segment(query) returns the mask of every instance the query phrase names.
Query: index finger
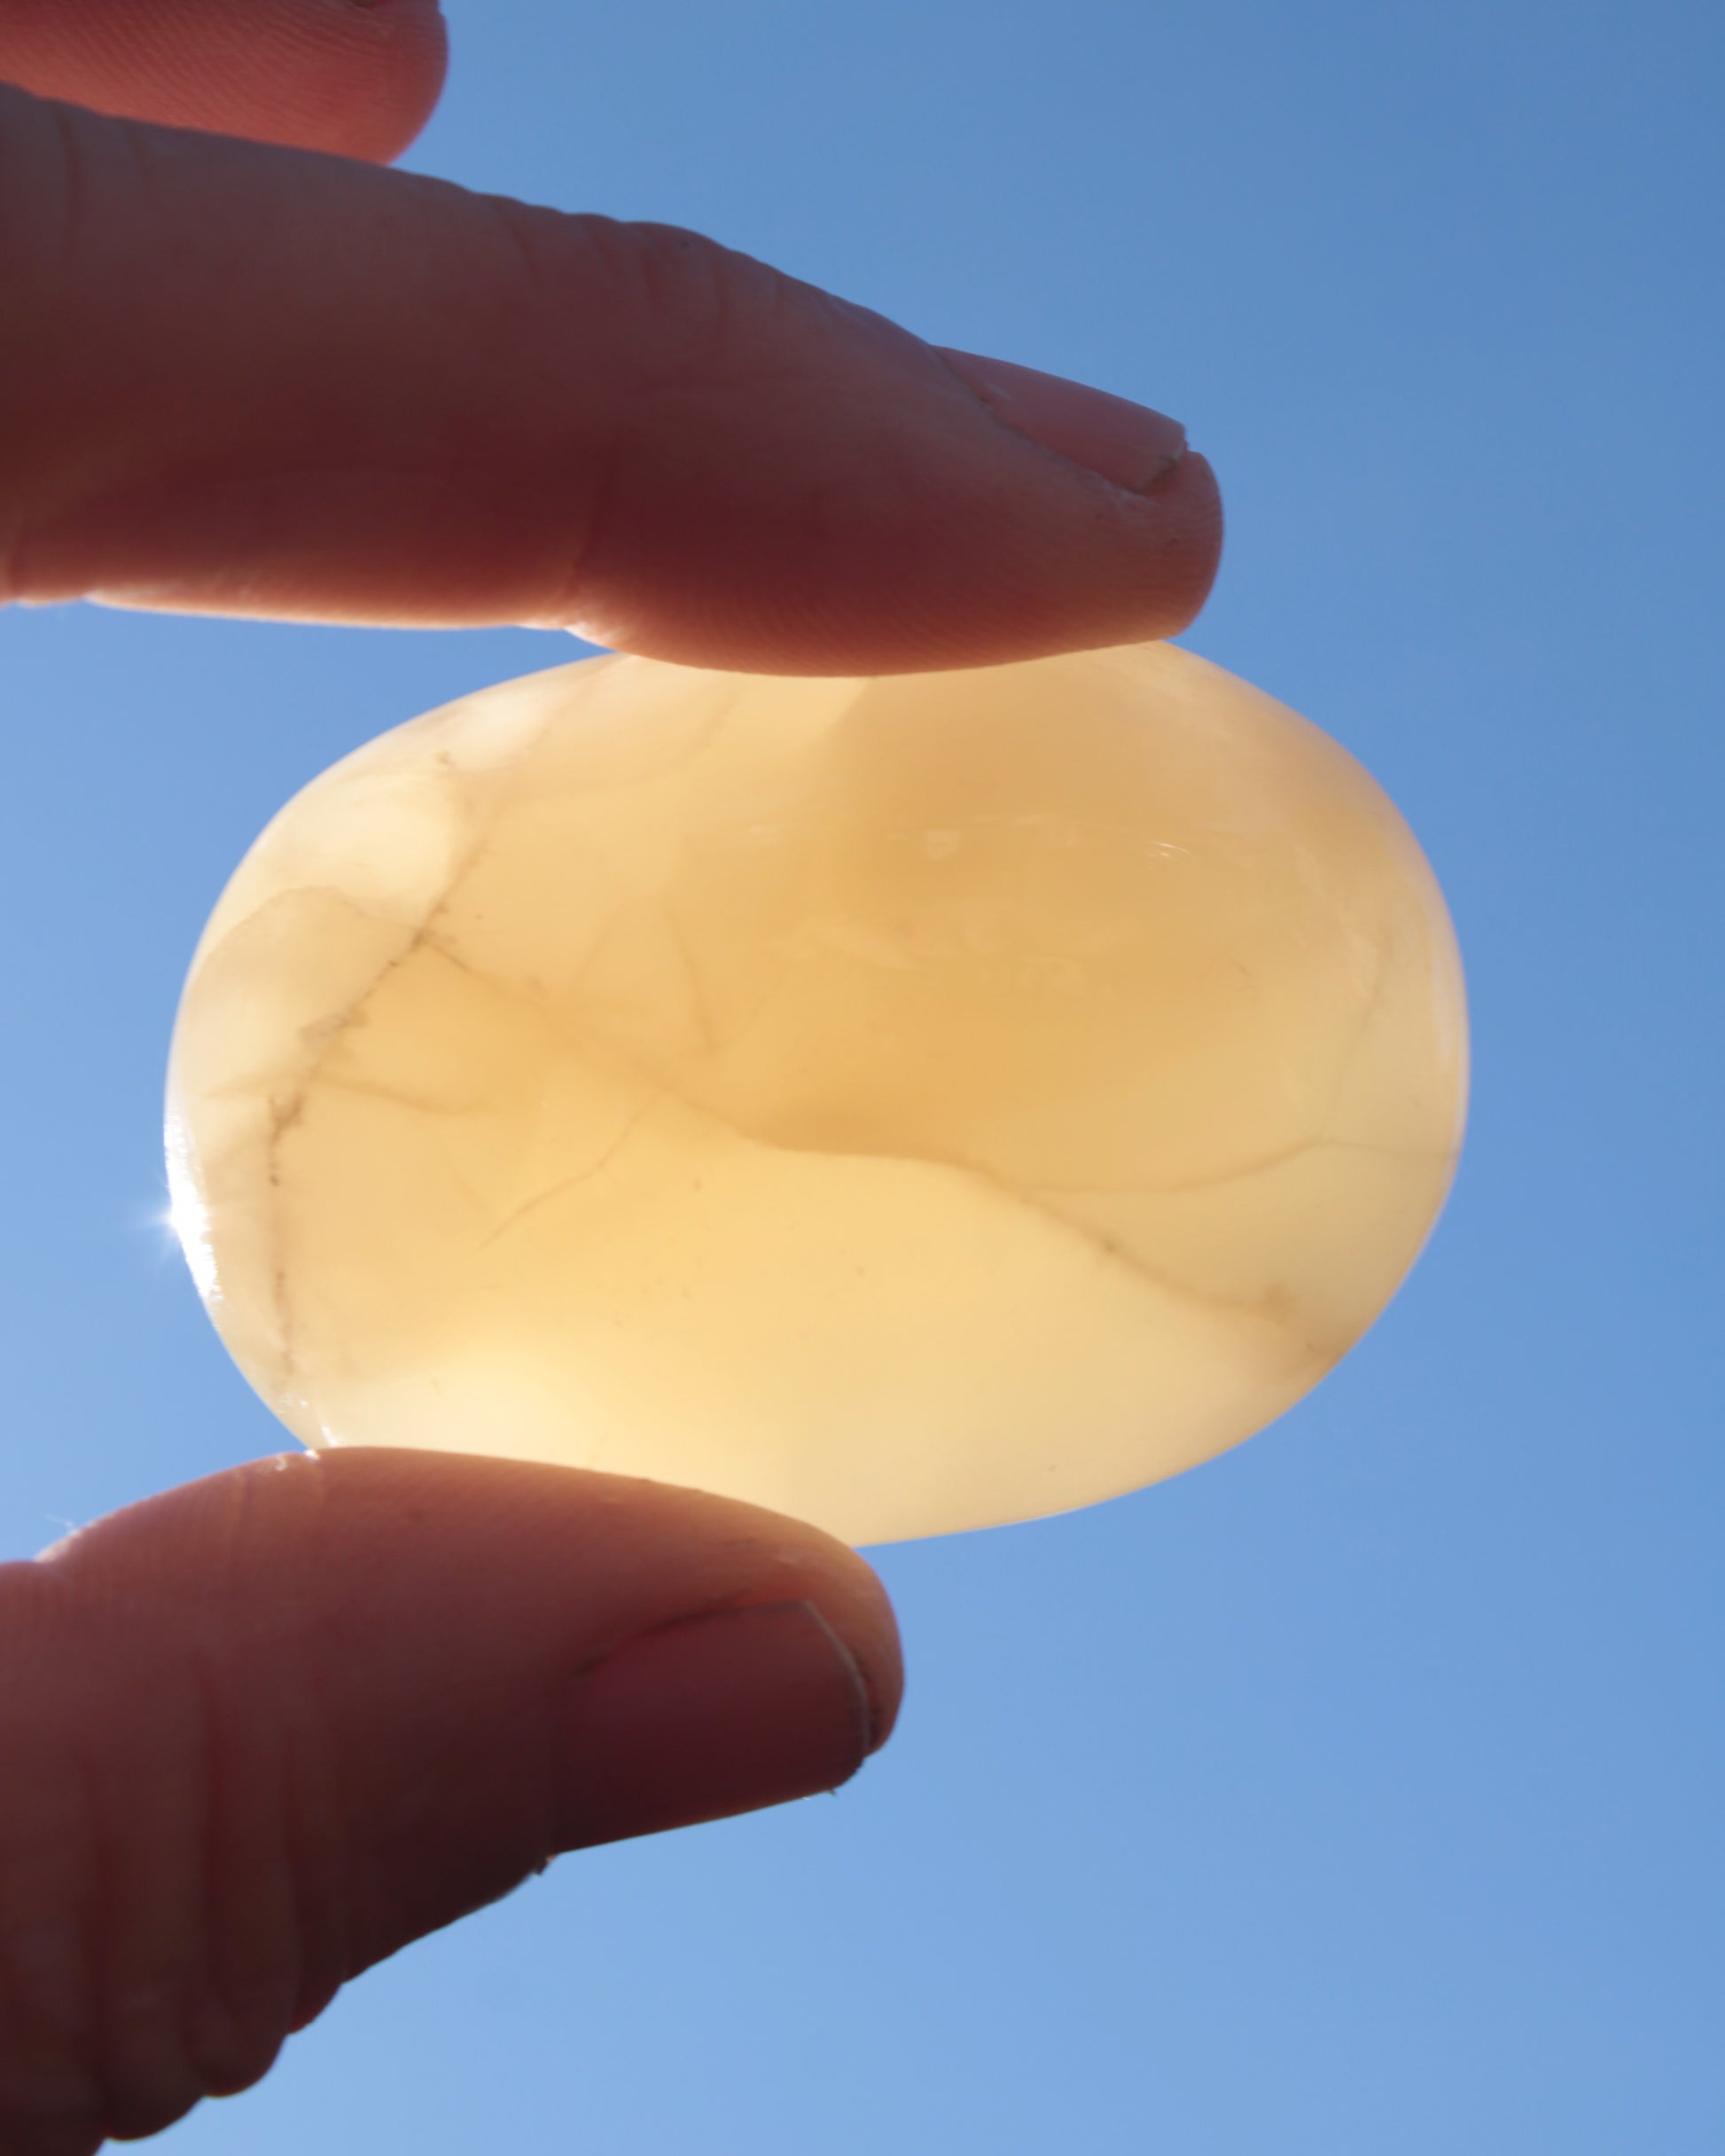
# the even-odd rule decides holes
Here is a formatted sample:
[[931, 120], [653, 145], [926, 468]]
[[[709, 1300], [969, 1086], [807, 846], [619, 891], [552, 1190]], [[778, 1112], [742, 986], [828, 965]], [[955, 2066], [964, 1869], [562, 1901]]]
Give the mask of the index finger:
[[888, 322], [689, 232], [535, 208], [344, 160], [104, 119], [0, 92], [0, 595], [311, 620], [431, 626], [511, 622], [575, 628], [601, 644], [686, 663], [769, 673], [847, 675], [984, 664], [1172, 634], [1194, 615], [1214, 574], [1221, 521], [1214, 480], [1175, 424], [1118, 399], [934, 348]]

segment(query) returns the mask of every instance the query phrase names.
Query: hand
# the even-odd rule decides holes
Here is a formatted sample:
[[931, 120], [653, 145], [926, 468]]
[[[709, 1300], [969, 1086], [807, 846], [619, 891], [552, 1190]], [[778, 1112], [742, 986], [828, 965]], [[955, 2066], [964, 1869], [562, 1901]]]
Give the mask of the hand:
[[[1209, 470], [1159, 415], [1022, 369], [930, 348], [890, 324], [686, 232], [553, 214], [379, 168], [421, 125], [442, 79], [442, 28], [431, 0], [0, 0], [0, 595], [355, 622], [548, 624], [668, 659], [766, 671], [854, 672], [977, 663], [1172, 633], [1197, 612], [1214, 572], [1221, 517]], [[902, 1681], [892, 1613], [866, 1566], [815, 1530], [722, 1499], [614, 1478], [444, 1455], [353, 1451], [262, 1461], [129, 1508], [0, 1577], [0, 2145], [12, 2156], [74, 2156], [167, 2126], [204, 2095], [246, 2088], [352, 1974], [514, 1886], [559, 1851], [735, 1813], [839, 1784], [889, 1732]]]

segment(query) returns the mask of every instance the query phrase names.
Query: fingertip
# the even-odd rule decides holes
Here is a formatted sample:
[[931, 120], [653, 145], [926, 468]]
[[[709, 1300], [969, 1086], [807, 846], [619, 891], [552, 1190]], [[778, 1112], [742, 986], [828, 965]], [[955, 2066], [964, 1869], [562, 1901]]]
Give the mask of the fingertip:
[[[537, 1582], [547, 1608], [585, 1609], [606, 1645], [716, 1613], [795, 1602], [814, 1611], [852, 1661], [867, 1698], [868, 1754], [880, 1748], [894, 1730], [902, 1701], [905, 1674], [898, 1621], [883, 1582], [863, 1556], [827, 1531], [790, 1515], [704, 1490], [641, 1478], [503, 1457], [397, 1448], [356, 1446], [278, 1456], [209, 1480], [209, 1502], [235, 1504], [246, 1513], [290, 1511], [302, 1525], [317, 1514], [319, 1539], [334, 1542], [348, 1562], [381, 1576], [408, 1546], [417, 1547], [416, 1576], [446, 1581], [464, 1562], [458, 1552], [484, 1552], [483, 1564], [530, 1597]], [[573, 1592], [572, 1552], [583, 1551], [584, 1593]]]
[[[439, 0], [269, 0], [263, 20], [248, 23], [245, 35], [227, 38], [219, 69], [213, 59], [205, 89], [214, 120], [191, 119], [187, 124], [215, 125], [222, 132], [379, 163], [391, 163], [418, 137], [436, 106], [446, 78], [449, 57], [447, 24]], [[259, 82], [251, 51], [267, 33], [276, 47], [275, 66]]]
[[86, 0], [74, 10], [56, 0], [16, 0], [0, 10], [0, 79], [41, 96], [110, 115], [327, 152], [372, 162], [390, 162], [417, 137], [436, 105], [448, 70], [447, 29], [438, 0], [256, 0], [241, 11], [221, 0], [176, 0], [160, 6], [143, 0]]
[[418, 138], [436, 107], [448, 74], [449, 28], [438, 0], [345, 0], [360, 23], [348, 25], [355, 57], [363, 66], [373, 90], [369, 102], [352, 98], [346, 102], [347, 154], [384, 163], [394, 160]]
[[[248, 1601], [256, 1608], [284, 1592], [297, 1605], [326, 1590], [367, 1601], [433, 1639], [459, 1637], [464, 1653], [508, 1655], [525, 1631], [536, 1637], [589, 1638], [595, 1650], [702, 1613], [794, 1600], [814, 1608], [854, 1660], [868, 1696], [871, 1751], [891, 1734], [902, 1697], [904, 1670], [897, 1621], [882, 1582], [862, 1556], [821, 1528], [766, 1509], [675, 1485], [503, 1457], [397, 1448], [346, 1447], [270, 1455], [144, 1499], [88, 1525], [44, 1552], [28, 1570], [121, 1596], [171, 1594], [183, 1613], [227, 1631]], [[491, 1583], [483, 1602], [467, 1606], [445, 1590], [457, 1576]]]

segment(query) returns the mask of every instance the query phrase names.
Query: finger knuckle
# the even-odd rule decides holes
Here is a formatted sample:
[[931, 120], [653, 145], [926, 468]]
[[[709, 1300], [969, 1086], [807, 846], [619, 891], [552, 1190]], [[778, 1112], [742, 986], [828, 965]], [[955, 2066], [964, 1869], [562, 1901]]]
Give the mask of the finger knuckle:
[[142, 2138], [168, 2128], [207, 2096], [247, 2088], [269, 2068], [294, 2013], [303, 1955], [278, 1761], [235, 1675], [210, 1666], [160, 1614], [94, 1604], [46, 1566], [0, 1569], [0, 2150], [14, 2156], [76, 2156], [108, 2137]]
[[535, 300], [569, 308], [571, 326], [589, 349], [608, 349], [628, 365], [634, 379], [681, 369], [707, 371], [740, 334], [770, 314], [798, 287], [768, 266], [694, 231], [666, 223], [621, 221], [594, 215], [566, 215], [499, 200], [495, 208], [519, 269]]

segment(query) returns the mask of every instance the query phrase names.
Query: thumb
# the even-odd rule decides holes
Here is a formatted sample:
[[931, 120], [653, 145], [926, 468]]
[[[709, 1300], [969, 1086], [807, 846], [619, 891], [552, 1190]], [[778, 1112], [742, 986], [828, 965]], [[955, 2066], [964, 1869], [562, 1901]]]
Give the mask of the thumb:
[[674, 660], [766, 672], [849, 674], [977, 664], [1173, 634], [1197, 613], [1215, 570], [1221, 517], [1213, 478], [1173, 421], [1066, 382], [933, 348], [887, 321], [686, 231], [558, 214], [334, 157], [115, 121], [0, 90], [0, 598], [88, 597], [179, 610], [427, 625], [511, 621], [575, 628], [600, 643]]
[[461, 1456], [356, 1450], [263, 1461], [152, 1499], [96, 1524], [34, 1563], [0, 1569], [0, 2137], [8, 2156], [71, 2156], [162, 2129], [200, 2098], [247, 2087], [345, 1980], [413, 1939], [507, 1892], [558, 1851], [729, 1815], [837, 1786], [890, 1729], [902, 1683], [895, 1629], [882, 1591], [860, 1558], [812, 1529], [732, 1502], [645, 1482]]

